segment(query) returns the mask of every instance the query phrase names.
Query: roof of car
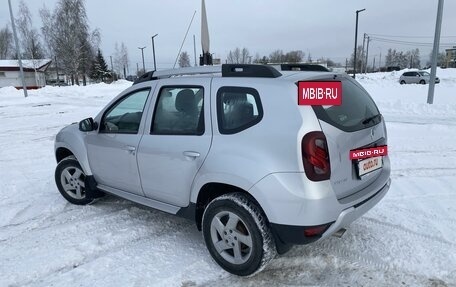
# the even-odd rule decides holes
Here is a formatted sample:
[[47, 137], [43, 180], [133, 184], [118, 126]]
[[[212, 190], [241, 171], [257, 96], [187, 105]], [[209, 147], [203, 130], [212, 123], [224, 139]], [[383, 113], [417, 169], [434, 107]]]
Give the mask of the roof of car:
[[209, 66], [191, 67], [176, 69], [157, 71], [147, 72], [134, 82], [134, 84], [166, 78], [181, 76], [195, 76], [228, 77], [271, 78], [285, 79], [293, 81], [316, 78], [327, 77], [331, 75], [338, 75], [338, 73], [333, 73], [323, 70], [319, 67], [315, 69], [318, 71], [309, 71], [310, 67], [306, 65], [306, 70], [297, 71], [291, 70], [280, 71], [274, 66], [268, 65], [246, 64], [224, 64], [217, 66]]

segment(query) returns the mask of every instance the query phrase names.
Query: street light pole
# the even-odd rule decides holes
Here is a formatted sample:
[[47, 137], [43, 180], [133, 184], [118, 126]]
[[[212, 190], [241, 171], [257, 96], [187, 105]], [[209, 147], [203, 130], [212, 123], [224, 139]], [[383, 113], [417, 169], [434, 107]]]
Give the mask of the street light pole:
[[152, 36], [152, 45], [153, 55], [154, 67], [154, 71], [156, 71], [157, 70], [156, 65], [155, 49], [154, 44], [154, 39], [157, 35], [158, 37], [158, 34], [154, 34], [156, 35]]
[[138, 47], [138, 49], [140, 49], [142, 53], [143, 70], [143, 73], [145, 73], [145, 67], [144, 54], [143, 50], [147, 47], [145, 46], [143, 47]]
[[361, 12], [366, 10], [367, 9], [362, 9], [360, 10], [356, 10], [356, 18], [355, 35], [355, 39], [354, 56], [354, 69], [353, 78], [357, 77], [356, 76], [356, 62], [357, 46], [358, 28], [358, 14]]
[[432, 54], [431, 74], [430, 78], [428, 94], [427, 103], [429, 104], [433, 104], [434, 95], [435, 81], [436, 74], [437, 58], [439, 47], [442, 20], [444, 0], [439, 0], [438, 5], [437, 17], [435, 31], [434, 42]]
[[14, 18], [12, 10], [11, 1], [12, 0], [8, 0], [9, 6], [10, 15], [11, 19], [11, 23], [16, 47], [16, 51], [18, 58], [19, 65], [21, 78], [24, 94], [25, 98], [26, 97], [28, 96], [27, 89], [24, 76], [23, 69], [22, 61], [21, 57], [20, 48], [16, 31]]

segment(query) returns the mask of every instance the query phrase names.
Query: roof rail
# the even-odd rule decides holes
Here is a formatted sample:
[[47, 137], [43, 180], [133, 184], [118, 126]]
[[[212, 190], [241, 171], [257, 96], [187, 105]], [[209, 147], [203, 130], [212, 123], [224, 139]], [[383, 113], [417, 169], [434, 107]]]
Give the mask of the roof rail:
[[222, 77], [251, 77], [272, 78], [276, 78], [282, 76], [282, 75], [278, 70], [271, 66], [266, 65], [250, 64], [223, 64], [222, 67]]
[[222, 73], [222, 77], [254, 77], [273, 78], [280, 77], [282, 74], [273, 67], [265, 65], [247, 64], [222, 64], [224, 65], [212, 66], [189, 67], [183, 68], [148, 72], [139, 77], [133, 84], [136, 84], [147, 81], [168, 78], [175, 76], [193, 75], [212, 74]]
[[293, 63], [290, 63], [286, 64], [280, 64], [280, 67], [282, 71], [316, 71], [329, 72], [329, 70], [325, 67], [321, 65], [317, 64], [311, 64]]
[[174, 76], [193, 75], [204, 74], [208, 74], [221, 73], [222, 69], [221, 66], [200, 66], [198, 67], [188, 67], [176, 69], [172, 69], [157, 71], [151, 71], [144, 74], [137, 79], [134, 83], [135, 84], [142, 82], [147, 81], [165, 78], [169, 78]]

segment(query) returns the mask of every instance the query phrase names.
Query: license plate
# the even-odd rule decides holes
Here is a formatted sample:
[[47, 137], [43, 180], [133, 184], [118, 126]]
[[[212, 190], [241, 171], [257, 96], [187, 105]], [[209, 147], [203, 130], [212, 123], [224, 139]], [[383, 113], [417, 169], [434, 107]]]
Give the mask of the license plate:
[[373, 157], [362, 160], [357, 163], [358, 167], [358, 173], [359, 177], [363, 176], [378, 169], [382, 168], [383, 163], [382, 159], [382, 155], [378, 157]]

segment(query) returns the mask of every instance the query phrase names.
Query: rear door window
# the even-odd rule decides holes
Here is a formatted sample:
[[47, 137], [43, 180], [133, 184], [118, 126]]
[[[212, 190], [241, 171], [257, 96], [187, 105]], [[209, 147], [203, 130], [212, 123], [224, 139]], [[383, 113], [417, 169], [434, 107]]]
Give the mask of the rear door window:
[[217, 93], [217, 109], [219, 130], [221, 134], [233, 134], [249, 128], [261, 121], [263, 115], [263, 111], [258, 91], [252, 88], [242, 87], [221, 87]]
[[374, 102], [367, 92], [350, 79], [342, 79], [342, 105], [338, 106], [312, 106], [318, 118], [344, 131], [349, 132], [356, 131], [376, 125], [382, 120], [378, 109]]

